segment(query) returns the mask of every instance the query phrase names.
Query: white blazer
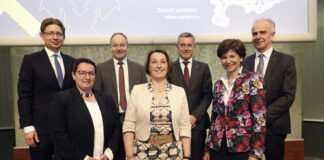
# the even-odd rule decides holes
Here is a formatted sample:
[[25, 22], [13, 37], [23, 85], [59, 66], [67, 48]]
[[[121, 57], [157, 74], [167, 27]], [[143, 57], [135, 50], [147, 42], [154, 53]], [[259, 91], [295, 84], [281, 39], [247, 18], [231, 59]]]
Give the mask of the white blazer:
[[[150, 134], [150, 110], [152, 103], [152, 93], [148, 91], [148, 83], [143, 84], [135, 85], [132, 91], [126, 111], [125, 119], [123, 125], [123, 133], [128, 132], [134, 132], [137, 139], [141, 141], [148, 141]], [[191, 128], [189, 114], [189, 109], [187, 100], [185, 92], [183, 88], [176, 86], [171, 84], [171, 89], [168, 95], [170, 105], [172, 113], [172, 122], [173, 130], [176, 140], [179, 141], [181, 136], [187, 137], [191, 137]]]

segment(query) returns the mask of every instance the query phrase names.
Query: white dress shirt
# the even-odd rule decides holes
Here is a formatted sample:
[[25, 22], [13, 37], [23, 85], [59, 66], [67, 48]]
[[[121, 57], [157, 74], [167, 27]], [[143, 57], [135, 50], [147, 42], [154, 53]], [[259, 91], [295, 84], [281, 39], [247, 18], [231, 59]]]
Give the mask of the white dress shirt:
[[[130, 96], [129, 85], [129, 79], [128, 68], [127, 57], [126, 57], [122, 60], [123, 64], [124, 76], [125, 87], [126, 101], [127, 103], [128, 101]], [[115, 70], [116, 76], [117, 87], [118, 95], [118, 99], [119, 113], [125, 112], [121, 107], [119, 104], [120, 100], [119, 87], [119, 71], [120, 65], [118, 64], [119, 60], [118, 60], [114, 58], [113, 58]]]
[[[104, 143], [104, 128], [103, 124], [102, 115], [99, 106], [97, 102], [89, 102], [85, 101], [86, 105], [91, 116], [94, 128], [94, 142], [93, 157], [97, 159], [98, 159], [103, 155]], [[107, 148], [104, 154], [110, 159], [108, 160], [113, 160], [113, 154], [110, 148]], [[86, 160], [89, 158], [88, 154], [85, 158], [85, 160]]]
[[259, 55], [261, 54], [265, 55], [263, 57], [264, 64], [263, 71], [262, 75], [265, 75], [266, 74], [266, 70], [270, 59], [271, 53], [273, 52], [273, 48], [271, 46], [271, 48], [264, 52], [265, 53], [261, 53], [258, 51], [256, 51], [256, 55], [255, 62], [254, 70], [255, 72], [257, 71], [257, 67], [259, 63], [260, 60]]
[[[222, 81], [226, 89], [224, 93], [223, 98], [225, 106], [228, 106], [228, 101], [232, 90], [236, 79], [233, 80], [229, 86], [228, 81], [228, 76], [227, 72], [223, 74], [220, 80]], [[242, 73], [243, 67], [241, 67], [239, 72], [238, 73], [238, 74]]]
[[[189, 73], [189, 79], [191, 76], [192, 62], [193, 61], [191, 57], [189, 60], [187, 60], [189, 63], [187, 65]], [[182, 72], [184, 75], [184, 70], [185, 66], [183, 62], [186, 61], [180, 57], [179, 56], [180, 67], [181, 65]]]
[[[49, 58], [51, 64], [57, 78], [57, 73], [54, 59], [54, 55], [58, 55], [57, 59], [60, 64], [62, 72], [63, 78], [64, 79], [65, 74], [65, 70], [63, 61], [60, 51], [59, 51], [56, 53], [55, 53], [46, 47], [45, 46], [45, 50]], [[24, 132], [25, 133], [26, 133], [36, 130], [34, 126], [32, 124], [31, 126], [27, 126], [23, 128]]]

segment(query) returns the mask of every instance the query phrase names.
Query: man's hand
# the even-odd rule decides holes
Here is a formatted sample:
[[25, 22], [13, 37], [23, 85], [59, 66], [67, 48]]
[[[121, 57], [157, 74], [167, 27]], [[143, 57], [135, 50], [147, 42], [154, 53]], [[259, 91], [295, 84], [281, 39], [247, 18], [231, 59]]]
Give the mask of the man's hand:
[[190, 118], [191, 128], [195, 128], [196, 127], [196, 123], [195, 125], [197, 119], [195, 119], [197, 118], [192, 115], [190, 115]]
[[38, 136], [37, 132], [35, 130], [24, 134], [24, 136], [26, 144], [34, 148], [34, 147], [38, 146], [35, 144], [40, 142]]

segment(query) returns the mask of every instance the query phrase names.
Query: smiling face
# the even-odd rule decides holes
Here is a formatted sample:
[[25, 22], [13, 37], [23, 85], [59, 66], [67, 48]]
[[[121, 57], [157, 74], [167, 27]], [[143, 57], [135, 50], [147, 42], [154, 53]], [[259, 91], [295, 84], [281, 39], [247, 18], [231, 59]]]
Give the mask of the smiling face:
[[244, 59], [240, 57], [239, 54], [238, 54], [234, 51], [233, 50], [229, 50], [229, 51], [222, 55], [221, 58], [221, 63], [223, 67], [227, 72], [228, 74], [232, 74], [237, 73], [239, 72], [241, 64], [240, 66], [240, 64], [243, 60]]
[[177, 47], [180, 57], [185, 60], [189, 60], [191, 58], [195, 47], [194, 40], [192, 37], [180, 37], [178, 42]]
[[167, 57], [162, 53], [158, 52], [154, 52], [150, 57], [149, 69], [150, 75], [152, 78], [152, 80], [165, 80], [168, 72], [168, 66]]
[[272, 45], [272, 41], [274, 37], [275, 33], [273, 30], [271, 33], [271, 26], [270, 22], [263, 20], [257, 22], [253, 25], [252, 32], [252, 36], [253, 36], [252, 40], [253, 44], [257, 50], [261, 53], [263, 53], [269, 49], [270, 49]]
[[95, 69], [93, 65], [88, 63], [82, 62], [78, 65], [76, 72], [72, 72], [72, 76], [75, 81], [77, 87], [82, 90], [87, 92], [91, 91], [92, 88], [94, 84], [95, 80]]
[[65, 36], [63, 32], [61, 27], [55, 24], [50, 24], [52, 25], [47, 25], [43, 32], [40, 33], [40, 36], [44, 42], [46, 47], [52, 51], [56, 53], [57, 52], [58, 52], [63, 44], [64, 40], [65, 40]]
[[111, 51], [113, 55], [113, 57], [117, 59], [118, 60], [123, 60], [127, 55], [127, 54], [129, 47], [126, 39], [121, 35], [118, 34], [114, 36], [111, 41], [110, 48]]

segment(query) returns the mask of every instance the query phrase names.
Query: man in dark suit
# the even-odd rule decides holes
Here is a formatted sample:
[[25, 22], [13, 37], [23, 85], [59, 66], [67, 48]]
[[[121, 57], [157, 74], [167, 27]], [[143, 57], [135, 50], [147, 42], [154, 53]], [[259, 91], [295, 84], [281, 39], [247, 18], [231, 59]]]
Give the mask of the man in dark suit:
[[266, 101], [267, 113], [266, 117], [267, 131], [265, 145], [266, 149], [265, 154], [267, 160], [283, 160], [284, 156], [284, 142], [287, 134], [291, 132], [289, 109], [293, 103], [295, 97], [296, 85], [296, 70], [294, 57], [274, 50], [272, 46], [272, 41], [275, 35], [275, 24], [270, 18], [263, 18], [255, 21], [252, 28], [253, 44], [256, 49], [256, 53], [246, 58], [243, 65], [247, 70], [259, 72], [264, 76], [265, 86], [267, 90], [266, 97]]
[[208, 64], [191, 59], [195, 46], [195, 40], [194, 36], [190, 33], [185, 32], [179, 35], [177, 45], [177, 49], [180, 55], [179, 59], [173, 62], [174, 69], [168, 78], [168, 81], [173, 84], [183, 87], [185, 90], [189, 106], [190, 117], [190, 121], [192, 126], [191, 145], [191, 160], [201, 160], [203, 152], [206, 135], [206, 130], [210, 124], [210, 120], [208, 115], [207, 110], [210, 105], [212, 97], [212, 82], [210, 70]]
[[[127, 101], [130, 97], [130, 93], [134, 85], [139, 84], [146, 83], [147, 81], [143, 66], [135, 62], [130, 60], [126, 57], [129, 49], [128, 38], [122, 33], [117, 32], [113, 34], [110, 39], [110, 50], [113, 54], [113, 58], [100, 64], [98, 64], [97, 68], [96, 79], [94, 89], [104, 92], [108, 94], [112, 95], [114, 101], [117, 107], [120, 117], [121, 123], [122, 125], [125, 115], [125, 111], [127, 107]], [[125, 159], [124, 149], [125, 148], [121, 148], [121, 155], [119, 159]]]
[[30, 154], [32, 160], [47, 160], [52, 159], [53, 147], [48, 131], [48, 114], [49, 104], [53, 97], [54, 93], [71, 88], [75, 85], [71, 75], [73, 63], [74, 63], [75, 59], [60, 52], [60, 49], [63, 44], [65, 37], [65, 28], [60, 20], [51, 18], [47, 18], [42, 22], [40, 36], [45, 44], [45, 49], [28, 55], [25, 55], [22, 62], [19, 74], [18, 87], [18, 108], [20, 119], [20, 127], [24, 129], [25, 142], [30, 146]]

